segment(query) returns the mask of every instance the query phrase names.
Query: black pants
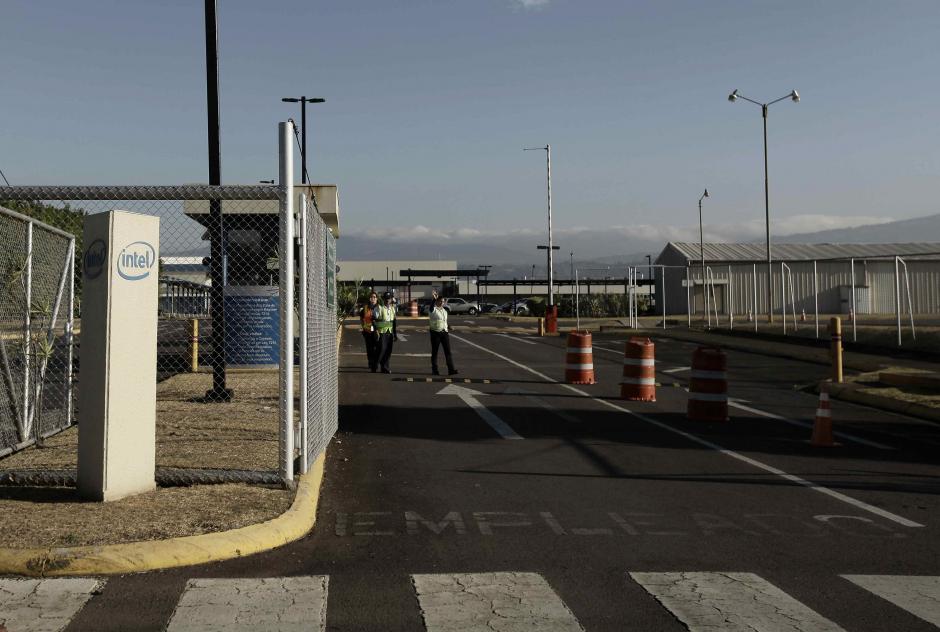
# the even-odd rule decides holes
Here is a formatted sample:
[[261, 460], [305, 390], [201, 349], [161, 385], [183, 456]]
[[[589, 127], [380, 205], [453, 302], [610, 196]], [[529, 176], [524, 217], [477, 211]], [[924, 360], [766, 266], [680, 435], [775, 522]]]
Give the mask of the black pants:
[[430, 334], [432, 350], [431, 359], [432, 371], [438, 373], [438, 364], [437, 359], [439, 346], [443, 348], [445, 359], [449, 373], [455, 370], [450, 347], [449, 337], [449, 333], [445, 331], [438, 332], [431, 330]]
[[390, 332], [379, 334], [378, 343], [378, 362], [382, 371], [390, 371], [389, 361], [392, 354], [394, 342], [393, 334]]
[[375, 372], [378, 365], [379, 345], [376, 332], [363, 330], [362, 333], [365, 345], [368, 363], [368, 365], [371, 371]]

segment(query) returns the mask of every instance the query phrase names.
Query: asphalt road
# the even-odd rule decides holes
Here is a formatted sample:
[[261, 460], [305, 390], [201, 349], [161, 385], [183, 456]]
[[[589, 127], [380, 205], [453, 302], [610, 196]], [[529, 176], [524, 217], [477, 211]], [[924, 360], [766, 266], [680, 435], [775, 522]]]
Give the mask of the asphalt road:
[[[164, 630], [191, 578], [327, 577], [326, 630], [412, 631], [429, 629], [471, 629], [437, 616], [470, 607], [459, 599], [436, 611], [427, 583], [456, 576], [461, 591], [481, 580], [494, 591], [517, 579], [542, 578], [562, 610], [586, 631], [721, 629], [696, 626], [680, 596], [663, 597], [659, 580], [687, 580], [707, 593], [716, 576], [731, 608], [751, 608], [754, 600], [735, 593], [736, 588], [772, 585], [773, 599], [787, 599], [840, 627], [824, 628], [810, 620], [789, 629], [903, 630], [913, 632], [935, 629], [899, 596], [893, 604], [845, 575], [940, 576], [940, 480], [937, 467], [940, 426], [836, 401], [832, 413], [841, 446], [815, 449], [807, 443], [818, 399], [796, 388], [826, 377], [824, 366], [733, 351], [728, 353], [732, 421], [721, 424], [690, 422], [684, 414], [692, 344], [655, 338], [658, 386], [655, 404], [619, 400], [623, 338], [594, 338], [595, 386], [564, 386], [564, 339], [472, 331], [479, 320], [453, 318], [453, 346], [459, 373], [451, 382], [430, 375], [428, 334], [405, 326], [393, 358], [391, 375], [369, 373], [359, 336], [353, 329], [344, 336], [341, 358], [340, 431], [330, 446], [317, 526], [306, 539], [276, 551], [226, 563], [110, 579], [73, 619], [66, 630]], [[532, 629], [579, 629], [545, 624]]]

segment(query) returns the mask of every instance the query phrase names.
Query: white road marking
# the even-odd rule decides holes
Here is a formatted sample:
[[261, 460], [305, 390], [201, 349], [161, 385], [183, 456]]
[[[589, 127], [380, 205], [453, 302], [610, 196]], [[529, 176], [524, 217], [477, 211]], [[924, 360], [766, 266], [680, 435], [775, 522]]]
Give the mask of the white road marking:
[[691, 367], [687, 366], [681, 366], [683, 367], [678, 367], [670, 369], [662, 370], [662, 373], [670, 374], [682, 372], [687, 371], [691, 371]]
[[504, 337], [514, 341], [520, 342], [526, 344], [532, 345], [537, 344], [531, 341], [527, 340], [520, 337], [517, 337], [506, 334], [497, 333], [492, 335]]
[[562, 600], [539, 574], [531, 573], [498, 572], [494, 573], [450, 574], [431, 574], [413, 575], [412, 578], [427, 632], [453, 632], [474, 631], [513, 632], [525, 630], [536, 630], [548, 632], [583, 632], [583, 628]]
[[590, 394], [574, 386], [558, 382], [536, 370], [489, 349], [458, 336], [452, 336], [458, 340], [493, 355], [546, 381], [560, 386], [607, 407], [623, 412], [657, 427], [684, 437], [693, 442], [715, 450], [723, 454], [785, 479], [879, 516], [907, 527], [924, 527], [924, 525], [866, 503], [766, 464], [734, 451], [726, 449], [717, 444], [648, 417], [607, 400], [594, 397]]
[[0, 630], [8, 630], [12, 632], [57, 632], [64, 629], [100, 586], [99, 580], [88, 578], [59, 578], [54, 579], [0, 579]]
[[450, 384], [437, 393], [437, 395], [456, 395], [469, 406], [503, 438], [513, 440], [520, 440], [524, 438], [519, 436], [510, 426], [484, 406], [475, 397], [482, 396], [487, 394], [468, 388]]
[[559, 409], [537, 396], [535, 392], [524, 389], [511, 387], [505, 390], [503, 394], [510, 395], [520, 395], [524, 397], [528, 400], [549, 411], [570, 423], [581, 423], [580, 419], [564, 411]]
[[841, 575], [846, 579], [924, 620], [940, 628], [940, 577], [934, 576], [901, 576], [879, 575]]
[[301, 576], [292, 577], [230, 579], [190, 579], [167, 628], [167, 632], [246, 632], [258, 630], [281, 632], [296, 632], [316, 630], [325, 631], [328, 585], [328, 576]]
[[685, 572], [667, 572], [663, 573], [629, 573], [635, 580], [693, 632], [711, 632], [721, 629], [732, 629], [736, 631], [785, 632], [846, 632], [841, 627], [817, 613], [764, 579], [751, 573]]
[[408, 339], [407, 335], [400, 333], [396, 336], [398, 336], [398, 341], [402, 342], [406, 342], [409, 340]]

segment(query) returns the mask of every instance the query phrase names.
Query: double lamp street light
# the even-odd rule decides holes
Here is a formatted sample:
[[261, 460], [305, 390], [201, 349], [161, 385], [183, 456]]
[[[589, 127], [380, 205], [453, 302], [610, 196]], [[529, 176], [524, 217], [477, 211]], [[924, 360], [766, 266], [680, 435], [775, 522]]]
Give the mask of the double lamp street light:
[[302, 184], [307, 184], [307, 175], [306, 160], [307, 156], [306, 145], [307, 136], [306, 115], [306, 103], [322, 103], [326, 100], [322, 98], [308, 98], [304, 96], [297, 98], [290, 97], [286, 98], [281, 98], [282, 102], [295, 103], [301, 103], [301, 128], [302, 132], [301, 153], [301, 180]]
[[[801, 99], [796, 89], [789, 94], [767, 103], [762, 103], [740, 94], [736, 88], [728, 97], [729, 102], [734, 102], [740, 99], [750, 102], [761, 107], [762, 111], [763, 125], [765, 188], [766, 243], [767, 267], [768, 274], [767, 289], [767, 310], [768, 322], [773, 323], [773, 316], [772, 299], [773, 295], [772, 284], [772, 264], [770, 234], [769, 205], [769, 184], [767, 150], [767, 118], [769, 106], [787, 99], [797, 102]], [[704, 273], [704, 256], [703, 258], [703, 275]]]

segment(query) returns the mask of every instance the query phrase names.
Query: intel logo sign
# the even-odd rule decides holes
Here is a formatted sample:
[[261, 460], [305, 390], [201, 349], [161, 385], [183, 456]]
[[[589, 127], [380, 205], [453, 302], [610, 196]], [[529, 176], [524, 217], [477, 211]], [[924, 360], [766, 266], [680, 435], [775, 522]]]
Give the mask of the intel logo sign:
[[106, 263], [107, 249], [106, 243], [103, 240], [99, 239], [92, 242], [85, 251], [83, 262], [85, 276], [89, 279], [95, 279], [100, 275]]
[[129, 244], [121, 250], [117, 258], [117, 272], [124, 280], [136, 281], [148, 278], [156, 261], [156, 255], [154, 247], [145, 241], [138, 241]]

